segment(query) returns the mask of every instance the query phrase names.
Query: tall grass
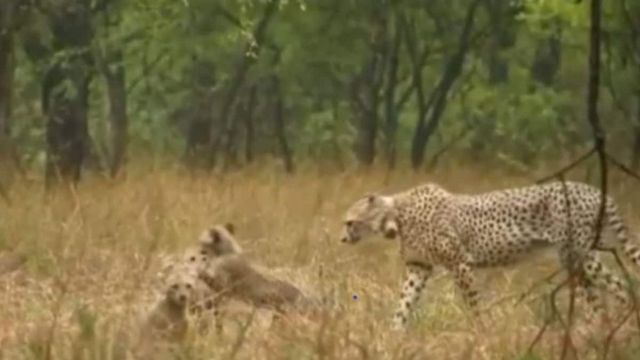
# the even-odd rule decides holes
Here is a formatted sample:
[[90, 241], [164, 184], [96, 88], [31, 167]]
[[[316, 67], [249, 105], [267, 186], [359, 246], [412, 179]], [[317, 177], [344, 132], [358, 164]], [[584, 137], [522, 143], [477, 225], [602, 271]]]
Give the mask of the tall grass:
[[[389, 319], [396, 304], [403, 270], [396, 243], [378, 238], [351, 247], [338, 242], [341, 216], [350, 203], [367, 192], [393, 192], [426, 181], [438, 181], [453, 191], [473, 192], [527, 184], [532, 178], [479, 167], [451, 166], [434, 173], [374, 169], [337, 172], [304, 166], [292, 177], [260, 166], [221, 175], [196, 175], [168, 167], [156, 168], [133, 164], [125, 178], [114, 182], [97, 177], [85, 179], [77, 189], [67, 189], [45, 194], [39, 180], [24, 181], [11, 187], [12, 205], [0, 209], [0, 259], [17, 254], [25, 256], [26, 262], [17, 270], [0, 276], [0, 359], [109, 359], [124, 339], [134, 332], [136, 323], [154, 298], [155, 278], [163, 256], [191, 246], [202, 229], [215, 223], [234, 222], [241, 243], [253, 260], [313, 292], [331, 294], [339, 306], [317, 319], [292, 318], [273, 325], [247, 310], [227, 317], [224, 335], [191, 336], [176, 356], [193, 359], [355, 359], [523, 359], [552, 358], [557, 356], [563, 328], [555, 321], [534, 354], [524, 354], [546, 316], [544, 293], [551, 285], [539, 286], [528, 299], [516, 305], [519, 294], [556, 269], [554, 256], [538, 258], [516, 267], [483, 271], [480, 277], [484, 310], [479, 318], [470, 317], [447, 274], [439, 272], [429, 284], [406, 333], [390, 332]], [[613, 190], [631, 224], [635, 226], [640, 203], [639, 185], [614, 176]], [[582, 358], [599, 358], [604, 331], [578, 325], [575, 337]], [[618, 358], [638, 358], [640, 343], [632, 330], [621, 331], [614, 343]]]

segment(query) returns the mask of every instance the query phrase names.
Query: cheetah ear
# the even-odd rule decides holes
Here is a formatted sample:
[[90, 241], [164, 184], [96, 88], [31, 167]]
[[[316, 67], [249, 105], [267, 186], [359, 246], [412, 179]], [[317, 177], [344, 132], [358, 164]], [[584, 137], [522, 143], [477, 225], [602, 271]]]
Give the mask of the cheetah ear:
[[209, 235], [211, 240], [213, 244], [220, 242], [220, 236], [218, 232], [215, 228], [213, 228], [209, 230]]
[[230, 234], [234, 235], [235, 233], [235, 227], [231, 222], [227, 222], [224, 226], [224, 227]]

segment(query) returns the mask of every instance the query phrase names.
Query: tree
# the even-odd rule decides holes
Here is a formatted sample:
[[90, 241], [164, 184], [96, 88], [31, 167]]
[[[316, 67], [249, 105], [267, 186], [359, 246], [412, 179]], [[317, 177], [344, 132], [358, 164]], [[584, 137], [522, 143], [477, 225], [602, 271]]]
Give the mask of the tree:
[[111, 177], [115, 177], [121, 169], [124, 163], [127, 150], [128, 132], [127, 98], [124, 56], [123, 51], [115, 41], [124, 39], [110, 37], [111, 28], [118, 26], [117, 9], [111, 9], [121, 4], [116, 0], [106, 0], [103, 2], [102, 13], [106, 42], [105, 46], [97, 51], [95, 58], [97, 64], [106, 84], [109, 104], [108, 165]]
[[52, 47], [52, 60], [44, 76], [42, 86], [42, 105], [47, 118], [46, 134], [47, 150], [46, 179], [49, 186], [58, 180], [75, 183], [79, 181], [83, 162], [88, 152], [88, 142], [87, 117], [89, 88], [92, 72], [92, 58], [90, 52], [92, 33], [90, 14], [90, 0], [65, 0], [47, 9], [47, 18], [53, 38]]
[[446, 106], [449, 93], [455, 81], [462, 72], [465, 58], [470, 48], [470, 43], [475, 16], [479, 1], [474, 0], [468, 8], [458, 42], [457, 47], [448, 58], [442, 74], [438, 83], [432, 92], [429, 99], [425, 99], [422, 87], [422, 75], [418, 65], [415, 36], [415, 31], [411, 31], [410, 27], [404, 26], [407, 34], [407, 45], [410, 50], [414, 71], [414, 80], [418, 105], [418, 116], [412, 141], [411, 156], [411, 163], [414, 169], [422, 165], [424, 158], [424, 152], [429, 140], [438, 126]]

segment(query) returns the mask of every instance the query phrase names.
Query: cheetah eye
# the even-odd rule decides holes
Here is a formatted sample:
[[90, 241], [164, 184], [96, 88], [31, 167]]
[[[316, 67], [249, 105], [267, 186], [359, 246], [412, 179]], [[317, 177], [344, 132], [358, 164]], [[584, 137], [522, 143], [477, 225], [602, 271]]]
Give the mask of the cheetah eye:
[[192, 285], [190, 284], [186, 284], [186, 288], [188, 289], [192, 289]]
[[348, 221], [345, 222], [345, 223], [347, 227], [352, 227], [354, 224], [354, 222], [350, 220]]

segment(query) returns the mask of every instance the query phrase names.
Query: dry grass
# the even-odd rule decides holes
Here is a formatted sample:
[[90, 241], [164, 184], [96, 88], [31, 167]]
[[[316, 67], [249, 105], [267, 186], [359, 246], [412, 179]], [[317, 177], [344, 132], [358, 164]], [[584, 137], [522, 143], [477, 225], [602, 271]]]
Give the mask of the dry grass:
[[[378, 238], [355, 246], [345, 246], [338, 241], [339, 220], [350, 202], [369, 191], [394, 191], [428, 180], [438, 181], [455, 191], [479, 191], [530, 183], [530, 179], [477, 169], [451, 167], [432, 174], [397, 171], [390, 175], [378, 170], [329, 173], [316, 169], [302, 169], [295, 177], [256, 168], [221, 176], [190, 176], [178, 170], [131, 169], [127, 179], [116, 182], [87, 178], [76, 191], [63, 191], [46, 196], [38, 180], [15, 185], [11, 190], [14, 205], [0, 208], [0, 251], [26, 255], [26, 263], [16, 271], [0, 276], [0, 359], [107, 359], [119, 331], [132, 334], [141, 313], [153, 298], [154, 280], [161, 255], [181, 250], [192, 244], [202, 229], [214, 223], [234, 221], [242, 244], [254, 260], [314, 292], [332, 294], [340, 306], [319, 319], [290, 319], [284, 323], [271, 325], [254, 319], [242, 332], [251, 312], [237, 313], [227, 321], [241, 326], [227, 326], [224, 336], [190, 337], [179, 356], [190, 359], [308, 359], [312, 358], [333, 359], [511, 359], [558, 358], [563, 329], [555, 322], [532, 357], [525, 357], [526, 349], [542, 324], [545, 314], [540, 296], [544, 289], [535, 290], [531, 300], [516, 305], [516, 299], [524, 290], [556, 269], [552, 257], [535, 260], [516, 268], [485, 271], [481, 280], [485, 305], [493, 304], [477, 321], [468, 315], [447, 274], [440, 274], [430, 282], [408, 333], [400, 334], [389, 331], [389, 318], [395, 305], [402, 272], [395, 244]], [[635, 222], [639, 209], [638, 185], [614, 178], [614, 190], [626, 214]], [[631, 328], [615, 339], [616, 358], [636, 358], [640, 350], [637, 333]], [[574, 338], [583, 358], [598, 358], [601, 347], [578, 327]]]

